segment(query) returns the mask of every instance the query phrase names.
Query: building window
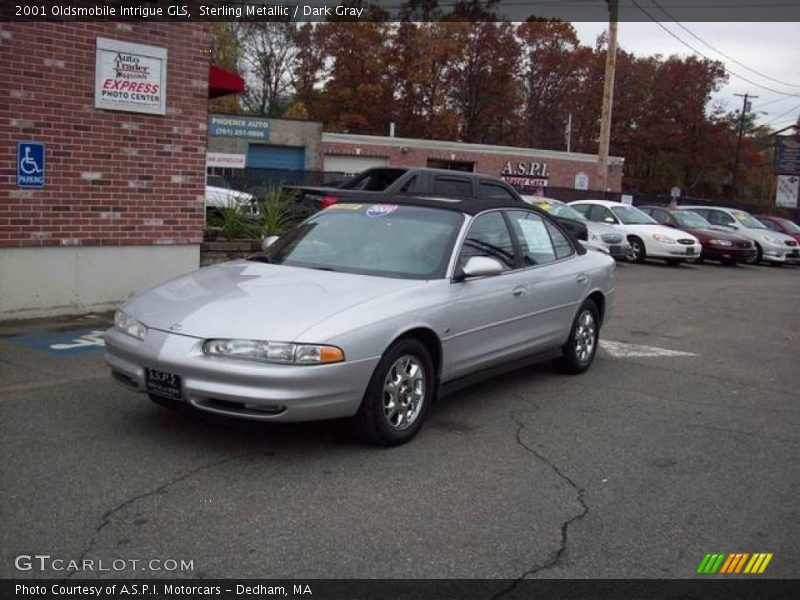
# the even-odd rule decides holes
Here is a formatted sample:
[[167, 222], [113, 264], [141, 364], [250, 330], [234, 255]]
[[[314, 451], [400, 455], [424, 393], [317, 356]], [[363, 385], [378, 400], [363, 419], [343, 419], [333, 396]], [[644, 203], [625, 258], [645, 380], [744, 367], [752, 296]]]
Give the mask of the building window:
[[474, 172], [474, 162], [460, 161], [451, 161], [436, 159], [428, 159], [426, 166], [429, 168], [445, 169], [450, 170], [468, 172]]

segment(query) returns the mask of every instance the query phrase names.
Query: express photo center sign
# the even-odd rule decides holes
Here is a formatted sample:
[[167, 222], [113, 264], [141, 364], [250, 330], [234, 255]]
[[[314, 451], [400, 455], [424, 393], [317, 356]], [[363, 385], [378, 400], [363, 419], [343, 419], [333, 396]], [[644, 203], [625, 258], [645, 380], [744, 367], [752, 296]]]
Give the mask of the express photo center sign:
[[96, 59], [95, 108], [113, 110], [162, 115], [166, 114], [166, 73], [167, 49], [158, 47], [125, 42], [103, 38], [97, 38]]

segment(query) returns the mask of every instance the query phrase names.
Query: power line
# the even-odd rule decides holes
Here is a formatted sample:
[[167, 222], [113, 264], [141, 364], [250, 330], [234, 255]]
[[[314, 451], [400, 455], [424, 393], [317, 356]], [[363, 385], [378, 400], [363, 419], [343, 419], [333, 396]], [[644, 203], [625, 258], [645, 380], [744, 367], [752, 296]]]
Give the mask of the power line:
[[[708, 60], [719, 62], [708, 56], [684, 40], [665, 26], [646, 10], [635, 0], [631, 0], [633, 4], [661, 28], [671, 36], [694, 52], [696, 54]], [[800, 97], [800, 94], [781, 91], [756, 82], [733, 71], [726, 66], [726, 71], [732, 75], [750, 84], [770, 92], [786, 96], [796, 97]]]
[[800, 105], [797, 105], [789, 110], [763, 124], [766, 126], [771, 124], [796, 111], [800, 110]]
[[676, 19], [656, 0], [651, 0], [656, 7], [657, 7], [676, 24], [694, 38], [715, 52], [750, 72], [770, 81], [789, 87], [793, 87], [800, 88], [800, 85], [785, 82], [764, 74], [757, 70], [750, 67], [715, 47], [698, 36]]

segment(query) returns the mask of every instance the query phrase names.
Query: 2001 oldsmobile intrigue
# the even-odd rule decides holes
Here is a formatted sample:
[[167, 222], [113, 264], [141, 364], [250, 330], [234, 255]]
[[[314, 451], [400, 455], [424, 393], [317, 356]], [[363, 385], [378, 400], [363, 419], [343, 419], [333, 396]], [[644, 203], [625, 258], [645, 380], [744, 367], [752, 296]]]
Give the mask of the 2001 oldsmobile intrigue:
[[186, 403], [203, 411], [261, 420], [292, 421], [353, 417], [369, 440], [389, 446], [406, 442], [418, 432], [438, 391], [448, 391], [480, 376], [550, 357], [565, 372], [578, 374], [590, 367], [597, 349], [600, 326], [608, 313], [615, 285], [615, 260], [599, 252], [585, 250], [544, 213], [518, 203], [428, 198], [402, 198], [391, 204], [337, 204], [313, 216], [256, 256], [186, 274], [130, 298], [115, 315], [115, 326], [106, 333], [106, 359], [116, 380], [162, 404]]

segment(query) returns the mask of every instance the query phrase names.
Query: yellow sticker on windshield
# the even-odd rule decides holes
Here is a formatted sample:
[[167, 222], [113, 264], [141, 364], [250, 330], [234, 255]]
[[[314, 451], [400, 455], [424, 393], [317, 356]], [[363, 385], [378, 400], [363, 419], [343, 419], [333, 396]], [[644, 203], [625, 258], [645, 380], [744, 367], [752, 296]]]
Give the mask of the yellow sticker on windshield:
[[357, 210], [361, 209], [363, 205], [359, 204], [343, 203], [335, 203], [328, 208], [335, 208], [347, 210]]
[[539, 204], [538, 202], [538, 207], [548, 212], [550, 212], [552, 208], [552, 205], [546, 202], [540, 202]]
[[749, 216], [745, 213], [741, 212], [732, 212], [733, 216], [739, 221], [743, 222], [747, 220]]

